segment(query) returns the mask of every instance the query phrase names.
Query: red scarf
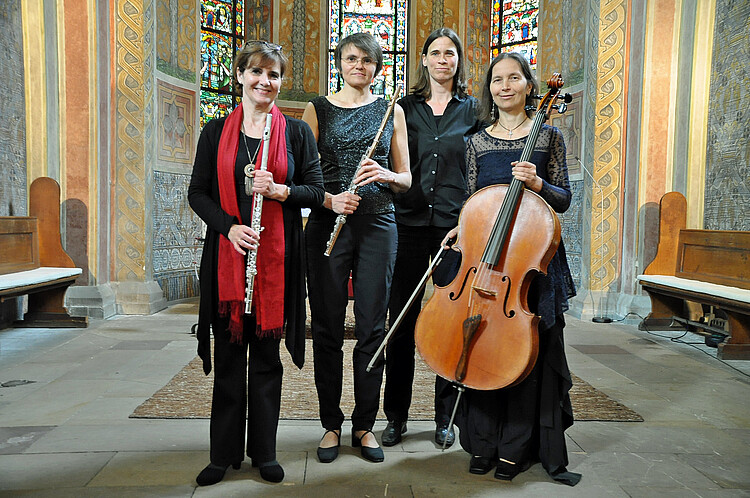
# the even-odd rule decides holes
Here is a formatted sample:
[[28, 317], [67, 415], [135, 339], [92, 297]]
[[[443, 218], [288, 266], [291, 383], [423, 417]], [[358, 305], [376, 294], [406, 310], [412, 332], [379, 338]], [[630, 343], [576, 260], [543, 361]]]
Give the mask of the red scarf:
[[[256, 316], [256, 333], [259, 338], [268, 337], [281, 338], [284, 321], [284, 285], [285, 281], [284, 262], [285, 245], [283, 216], [281, 203], [275, 200], [264, 198], [261, 220], [262, 232], [256, 260], [258, 273], [255, 277], [253, 292], [253, 311]], [[229, 328], [232, 342], [242, 344], [246, 280], [245, 276], [246, 259], [234, 249], [227, 237], [221, 235], [219, 243], [218, 276], [219, 314], [230, 317]], [[241, 104], [227, 117], [220, 139], [217, 160], [217, 169], [221, 207], [228, 214], [236, 217], [242, 224], [251, 225], [250, 220], [243, 222], [239, 212], [235, 182], [235, 167], [239, 142], [239, 134], [243, 119], [243, 110]], [[287, 173], [286, 120], [275, 104], [271, 109], [272, 121], [267, 168], [273, 175], [274, 183], [285, 184]], [[256, 171], [260, 166], [264, 145], [262, 141], [256, 159]]]

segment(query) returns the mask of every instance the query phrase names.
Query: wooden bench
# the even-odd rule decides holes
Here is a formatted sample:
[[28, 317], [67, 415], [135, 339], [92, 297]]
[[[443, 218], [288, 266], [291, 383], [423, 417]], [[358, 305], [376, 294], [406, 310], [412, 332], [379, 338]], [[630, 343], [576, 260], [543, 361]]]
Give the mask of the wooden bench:
[[690, 314], [691, 304], [709, 305], [721, 309], [727, 316], [727, 339], [718, 346], [718, 357], [724, 359], [750, 359], [750, 231], [686, 230], [686, 202], [684, 196], [676, 191], [663, 195], [660, 204], [660, 222], [657, 255], [653, 261], [637, 279], [651, 298], [652, 311], [641, 324], [640, 329], [667, 329], [676, 321], [684, 325], [692, 322]]
[[23, 319], [16, 322], [15, 326], [52, 328], [67, 327], [87, 327], [87, 317], [70, 317], [64, 306], [64, 297], [67, 289], [82, 272], [62, 247], [60, 231], [60, 188], [56, 181], [50, 178], [43, 177], [34, 180], [30, 188], [29, 217], [0, 217], [0, 302], [28, 294], [28, 309]]

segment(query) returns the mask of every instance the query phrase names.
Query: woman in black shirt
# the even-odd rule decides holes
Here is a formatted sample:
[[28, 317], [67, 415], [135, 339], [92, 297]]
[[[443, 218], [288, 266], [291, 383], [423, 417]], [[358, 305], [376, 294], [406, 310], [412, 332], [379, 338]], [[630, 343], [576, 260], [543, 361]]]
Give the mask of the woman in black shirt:
[[[406, 117], [412, 185], [407, 192], [395, 196], [396, 217], [398, 233], [398, 249], [389, 306], [390, 324], [399, 315], [437, 251], [446, 232], [456, 225], [465, 194], [465, 141], [482, 127], [476, 116], [477, 100], [466, 93], [463, 48], [457, 34], [449, 28], [441, 28], [430, 33], [423, 46], [421, 72], [411, 94], [398, 101]], [[397, 444], [405, 431], [411, 401], [415, 354], [414, 327], [420, 307], [414, 305], [386, 349], [386, 375], [384, 410], [389, 422], [381, 437], [385, 447]], [[455, 394], [449, 382], [437, 376], [435, 400], [436, 443], [440, 445], [447, 439], [447, 447], [454, 443], [453, 429], [448, 427]], [[436, 271], [432, 279], [436, 284], [447, 283], [440, 278], [444, 272]], [[445, 268], [451, 265], [445, 259], [441, 266]]]

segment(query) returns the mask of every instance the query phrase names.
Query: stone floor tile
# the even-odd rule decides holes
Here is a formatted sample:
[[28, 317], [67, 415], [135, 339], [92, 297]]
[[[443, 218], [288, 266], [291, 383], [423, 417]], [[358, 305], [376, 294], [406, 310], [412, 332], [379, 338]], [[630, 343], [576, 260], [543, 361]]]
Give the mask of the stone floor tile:
[[0, 490], [33, 489], [49, 489], [86, 486], [89, 482], [115, 454], [111, 452], [86, 452], [79, 453], [37, 454], [0, 455]]
[[22, 453], [37, 440], [42, 437], [55, 427], [49, 426], [16, 426], [14, 427], [0, 427], [0, 454], [18, 454]]

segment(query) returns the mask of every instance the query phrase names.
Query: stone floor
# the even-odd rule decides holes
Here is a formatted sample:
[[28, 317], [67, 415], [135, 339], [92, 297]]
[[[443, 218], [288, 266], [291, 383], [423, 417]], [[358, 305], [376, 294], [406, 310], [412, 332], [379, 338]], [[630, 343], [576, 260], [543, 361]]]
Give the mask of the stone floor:
[[[93, 323], [84, 330], [8, 329], [0, 331], [0, 463], [0, 496], [303, 496], [323, 497], [376, 496], [415, 497], [438, 496], [660, 496], [750, 496], [750, 361], [719, 362], [713, 349], [703, 347], [701, 338], [690, 333], [677, 343], [678, 332], [649, 334], [627, 324], [599, 324], [569, 318], [566, 333], [568, 359], [572, 370], [581, 378], [643, 415], [644, 423], [578, 422], [568, 432], [571, 470], [584, 475], [575, 489], [552, 482], [538, 464], [509, 483], [467, 473], [469, 456], [455, 446], [443, 453], [431, 442], [433, 423], [411, 421], [404, 442], [387, 450], [384, 464], [366, 463], [349, 445], [342, 446], [341, 455], [333, 464], [319, 464], [314, 452], [322, 432], [317, 421], [281, 421], [278, 436], [278, 458], [287, 473], [281, 484], [266, 484], [246, 460], [239, 471], [229, 470], [224, 482], [207, 488], [196, 487], [195, 477], [208, 461], [208, 421], [128, 419], [129, 414], [194, 357], [196, 342], [188, 332], [195, 319], [192, 306], [179, 304], [153, 316], [123, 316]], [[348, 443], [350, 427], [345, 427], [343, 441]], [[378, 422], [377, 435], [385, 425]]]

